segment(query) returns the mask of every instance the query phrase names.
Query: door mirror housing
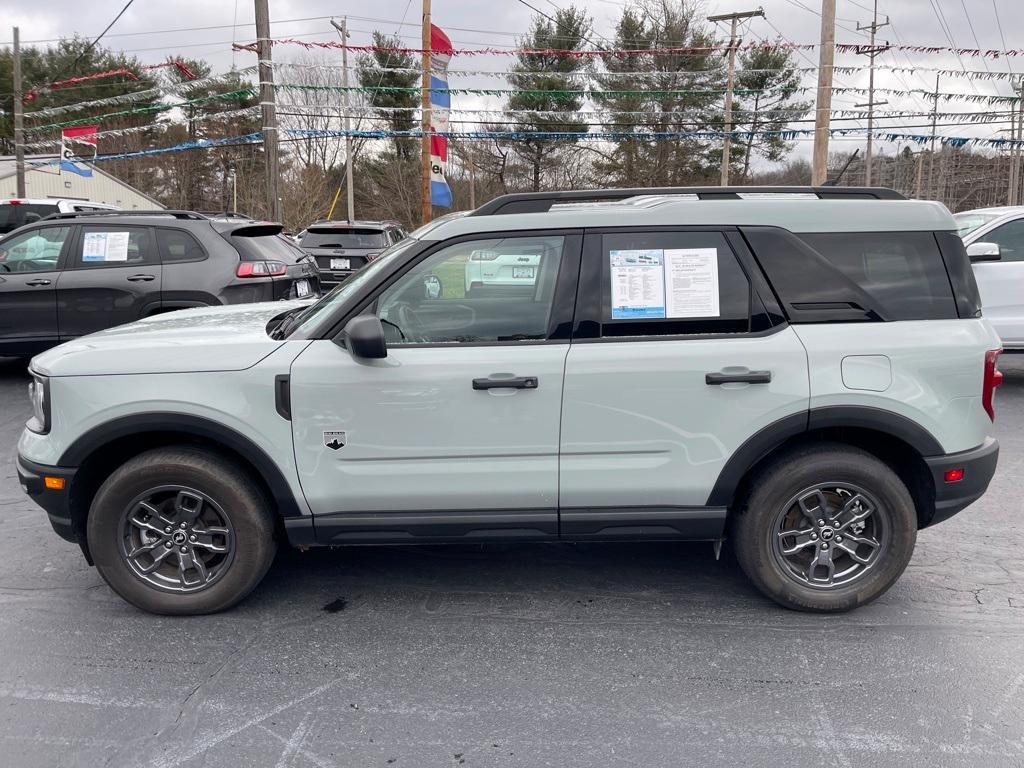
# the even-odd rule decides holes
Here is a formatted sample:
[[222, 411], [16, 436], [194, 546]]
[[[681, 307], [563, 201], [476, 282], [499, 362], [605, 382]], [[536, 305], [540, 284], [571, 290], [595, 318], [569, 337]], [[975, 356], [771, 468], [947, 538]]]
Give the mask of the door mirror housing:
[[967, 246], [967, 253], [971, 262], [996, 261], [1001, 260], [1001, 252], [1000, 247], [997, 243], [987, 242], [976, 242]]
[[351, 319], [340, 334], [334, 339], [336, 343], [346, 348], [354, 357], [364, 359], [382, 359], [387, 357], [387, 349], [382, 323], [376, 315], [360, 315]]

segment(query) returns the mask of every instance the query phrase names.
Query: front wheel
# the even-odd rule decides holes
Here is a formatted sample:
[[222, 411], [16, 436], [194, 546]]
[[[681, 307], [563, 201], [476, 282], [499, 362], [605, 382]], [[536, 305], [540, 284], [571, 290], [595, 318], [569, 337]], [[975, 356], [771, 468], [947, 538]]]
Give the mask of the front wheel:
[[845, 611], [876, 599], [899, 578], [912, 556], [918, 527], [914, 504], [905, 485], [889, 466], [864, 451], [834, 443], [798, 449], [767, 466], [754, 478], [745, 508], [738, 513], [732, 528], [737, 559], [745, 573], [766, 596], [792, 609], [820, 612]]
[[260, 581], [274, 557], [273, 524], [267, 501], [252, 478], [236, 464], [215, 453], [187, 446], [151, 450], [127, 461], [104, 482], [93, 500], [86, 527], [89, 547], [101, 576], [121, 597], [141, 609], [158, 614], [209, 614], [230, 607], [248, 594]]

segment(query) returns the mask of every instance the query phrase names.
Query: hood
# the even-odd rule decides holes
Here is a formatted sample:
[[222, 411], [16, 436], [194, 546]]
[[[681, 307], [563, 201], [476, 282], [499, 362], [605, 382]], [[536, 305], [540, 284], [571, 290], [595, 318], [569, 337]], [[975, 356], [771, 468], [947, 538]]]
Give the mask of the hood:
[[44, 375], [55, 376], [131, 374], [227, 371], [241, 370], [252, 366], [286, 341], [272, 339], [266, 332], [267, 324], [275, 317], [293, 308], [308, 305], [309, 301], [278, 302], [188, 309], [155, 316], [72, 340], [36, 356], [31, 363], [32, 369]]

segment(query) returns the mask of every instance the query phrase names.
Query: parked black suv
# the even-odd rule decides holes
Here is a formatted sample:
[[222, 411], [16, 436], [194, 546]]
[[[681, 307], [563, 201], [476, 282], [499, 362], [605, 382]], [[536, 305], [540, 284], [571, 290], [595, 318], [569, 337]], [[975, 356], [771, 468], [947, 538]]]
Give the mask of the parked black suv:
[[96, 211], [57, 214], [17, 230], [0, 239], [0, 355], [28, 356], [69, 339], [136, 320], [150, 315], [183, 308], [301, 298], [320, 293], [318, 269], [311, 259], [281, 233], [281, 224], [240, 219], [215, 220], [190, 211]]
[[320, 270], [322, 283], [329, 288], [344, 280], [389, 247], [405, 238], [407, 234], [400, 223], [393, 221], [341, 221], [321, 220], [310, 225], [298, 238], [301, 249], [315, 257]]

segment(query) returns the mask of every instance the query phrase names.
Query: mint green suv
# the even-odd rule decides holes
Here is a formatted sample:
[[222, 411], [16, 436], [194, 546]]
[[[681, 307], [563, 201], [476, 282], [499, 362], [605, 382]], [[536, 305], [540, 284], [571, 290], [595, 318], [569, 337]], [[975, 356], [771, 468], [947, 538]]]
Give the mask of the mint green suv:
[[[255, 588], [279, 546], [507, 541], [617, 541], [693, 539], [729, 545], [755, 586], [785, 607], [842, 612], [874, 599], [895, 583], [912, 555], [918, 530], [947, 519], [983, 495], [995, 470], [998, 448], [991, 435], [1000, 341], [981, 313], [977, 287], [953, 218], [941, 204], [904, 200], [888, 189], [823, 188], [613, 190], [511, 195], [422, 227], [319, 301], [182, 310], [77, 339], [33, 358], [32, 416], [18, 443], [18, 469], [24, 489], [47, 513], [56, 533], [76, 543], [115, 591], [141, 609], [164, 614], [206, 613], [228, 608]], [[466, 290], [466, 265], [480, 252], [536, 255], [534, 278]]]

